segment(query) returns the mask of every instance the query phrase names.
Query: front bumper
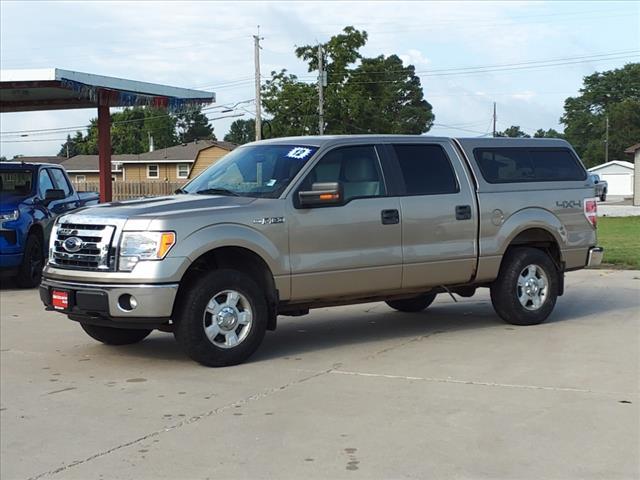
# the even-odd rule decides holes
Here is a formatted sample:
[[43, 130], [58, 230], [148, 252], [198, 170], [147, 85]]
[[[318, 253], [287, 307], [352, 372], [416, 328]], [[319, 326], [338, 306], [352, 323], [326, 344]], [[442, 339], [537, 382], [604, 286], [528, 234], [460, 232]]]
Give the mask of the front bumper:
[[604, 247], [590, 247], [587, 259], [587, 267], [595, 267], [599, 266], [602, 262], [604, 251]]
[[[178, 284], [103, 284], [70, 282], [44, 278], [40, 286], [40, 298], [48, 310], [54, 310], [51, 300], [51, 293], [53, 289], [68, 292], [69, 306], [67, 310], [55, 310], [66, 314], [71, 318], [77, 320], [90, 320], [111, 322], [113, 326], [142, 323], [147, 324], [165, 324], [169, 321], [178, 289]], [[137, 305], [132, 309], [124, 309], [122, 295], [135, 297]]]

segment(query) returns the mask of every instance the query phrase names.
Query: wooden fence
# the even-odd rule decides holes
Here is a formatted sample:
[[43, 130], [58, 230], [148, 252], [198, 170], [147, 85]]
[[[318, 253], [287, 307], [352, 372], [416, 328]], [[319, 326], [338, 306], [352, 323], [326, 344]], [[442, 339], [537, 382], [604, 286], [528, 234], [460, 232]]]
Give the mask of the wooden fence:
[[[114, 201], [131, 199], [149, 196], [161, 196], [174, 194], [175, 190], [184, 185], [184, 182], [130, 182], [114, 181], [112, 184], [112, 198]], [[99, 192], [99, 182], [72, 182], [76, 190], [80, 192]]]

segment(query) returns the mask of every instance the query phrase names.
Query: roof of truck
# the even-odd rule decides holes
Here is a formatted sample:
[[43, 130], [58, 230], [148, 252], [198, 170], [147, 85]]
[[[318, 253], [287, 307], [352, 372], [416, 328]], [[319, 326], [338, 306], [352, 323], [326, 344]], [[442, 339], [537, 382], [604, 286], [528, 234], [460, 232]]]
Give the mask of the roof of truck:
[[457, 140], [461, 145], [478, 146], [513, 146], [513, 147], [534, 145], [539, 146], [552, 146], [567, 145], [566, 141], [561, 139], [539, 138], [480, 137], [445, 137], [422, 135], [366, 134], [360, 134], [356, 135], [340, 135], [306, 136], [285, 137], [263, 140], [259, 143], [264, 144], [287, 144], [317, 146], [319, 147], [327, 143], [338, 142], [356, 142], [365, 140], [370, 141], [383, 141], [406, 140], [433, 141], [437, 142], [442, 141]]
[[61, 165], [50, 163], [30, 162], [12, 161], [4, 161], [0, 163], [0, 168], [5, 167], [9, 167], [14, 168], [18, 167], [31, 168], [43, 166], [50, 167], [58, 167]]

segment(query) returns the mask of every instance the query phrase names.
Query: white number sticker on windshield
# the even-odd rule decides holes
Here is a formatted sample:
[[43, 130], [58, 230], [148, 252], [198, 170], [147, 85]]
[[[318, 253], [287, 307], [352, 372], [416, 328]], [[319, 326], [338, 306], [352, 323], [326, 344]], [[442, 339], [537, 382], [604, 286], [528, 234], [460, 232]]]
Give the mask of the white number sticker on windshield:
[[303, 159], [307, 157], [312, 151], [311, 149], [302, 147], [295, 147], [287, 153], [286, 157], [297, 159]]

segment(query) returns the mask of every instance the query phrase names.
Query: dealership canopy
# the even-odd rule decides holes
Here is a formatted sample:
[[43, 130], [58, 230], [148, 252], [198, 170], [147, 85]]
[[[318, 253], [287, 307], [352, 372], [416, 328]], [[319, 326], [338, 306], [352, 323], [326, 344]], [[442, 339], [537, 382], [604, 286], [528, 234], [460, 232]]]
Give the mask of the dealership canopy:
[[181, 88], [158, 84], [52, 68], [31, 70], [0, 70], [0, 112], [18, 112], [48, 110], [89, 108], [98, 107], [98, 136], [100, 167], [100, 201], [111, 201], [111, 178], [110, 107], [149, 106], [166, 109], [172, 112], [184, 111], [195, 106], [215, 102], [215, 94], [211, 92]]

